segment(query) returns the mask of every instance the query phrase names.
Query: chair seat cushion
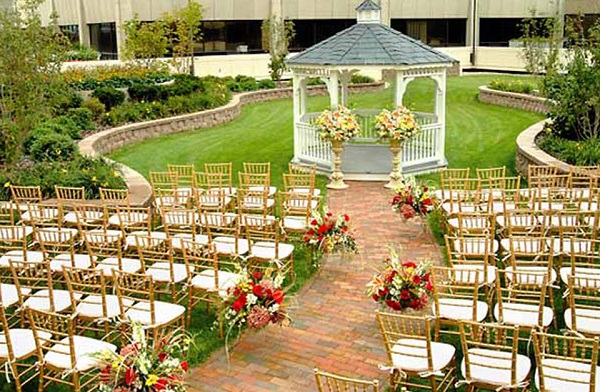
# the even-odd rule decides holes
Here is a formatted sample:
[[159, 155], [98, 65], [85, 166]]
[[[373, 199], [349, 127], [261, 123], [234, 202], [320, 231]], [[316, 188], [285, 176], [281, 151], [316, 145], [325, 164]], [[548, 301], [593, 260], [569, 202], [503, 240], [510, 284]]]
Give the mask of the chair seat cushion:
[[63, 266], [69, 267], [82, 268], [80, 269], [90, 268], [95, 261], [95, 256], [87, 254], [75, 254], [71, 255], [67, 254], [59, 254], [51, 260], [50, 265], [50, 269], [54, 272], [62, 272]]
[[588, 254], [593, 251], [594, 245], [591, 240], [574, 238], [563, 238], [562, 240], [556, 237], [552, 243], [553, 249], [554, 254], [557, 255], [561, 254], [566, 255], [571, 255], [571, 253], [580, 254]]
[[[120, 313], [120, 307], [117, 295], [105, 295], [106, 309], [106, 314], [104, 314], [103, 305], [103, 300], [101, 295], [88, 295], [77, 305], [76, 309], [79, 315], [88, 318], [110, 318], [118, 316]], [[123, 300], [124, 306], [132, 306], [133, 301], [124, 297]]]
[[[188, 277], [188, 273], [187, 268], [185, 264], [174, 263], [170, 264], [169, 262], [159, 262], [155, 263], [146, 270], [146, 274], [151, 276], [155, 282], [168, 283], [179, 283], [185, 281]], [[171, 277], [171, 267], [173, 272], [173, 277]]]
[[147, 326], [154, 327], [168, 324], [182, 316], [186, 310], [186, 308], [180, 305], [159, 301], [154, 301], [155, 315], [155, 322], [153, 325], [150, 310], [150, 302], [138, 302], [133, 307], [126, 311], [126, 317], [132, 321], [138, 322]]
[[[0, 287], [2, 299], [2, 305], [5, 309], [13, 305], [19, 301], [19, 297], [18, 293], [17, 288], [14, 284], [10, 284], [2, 283]], [[26, 296], [32, 291], [26, 287], [21, 287], [21, 293]]]
[[69, 338], [67, 337], [61, 340], [61, 343], [53, 345], [44, 357], [45, 362], [50, 365], [61, 369], [83, 371], [91, 369], [98, 366], [99, 362], [91, 354], [107, 350], [114, 352], [116, 351], [116, 346], [112, 344], [93, 338], [75, 335], [73, 341], [76, 362], [74, 367], [72, 367], [69, 350]]
[[34, 219], [46, 221], [48, 220], [52, 220], [58, 217], [59, 213], [59, 209], [51, 208], [44, 207], [41, 209], [32, 208], [31, 210], [26, 211], [21, 214], [21, 219], [26, 222], [32, 221], [32, 217]]
[[[600, 335], [600, 309], [583, 309], [579, 308], [581, 309], [576, 309], [575, 318], [576, 316], [576, 329], [578, 332], [596, 335]], [[566, 326], [573, 331], [572, 315], [573, 317], [571, 308], [567, 308], [564, 313], [564, 318]]]
[[[44, 311], [51, 311], [49, 292], [46, 288], [36, 292], [24, 301], [24, 307]], [[53, 297], [54, 311], [56, 312], [60, 312], [65, 310], [71, 306], [71, 298], [68, 290], [52, 290]], [[81, 298], [81, 295], [77, 293], [73, 295], [77, 298]]]
[[236, 285], [241, 275], [227, 271], [217, 270], [218, 286], [218, 289], [215, 284], [215, 271], [211, 269], [206, 269], [195, 276], [191, 281], [191, 285], [196, 288], [210, 292], [218, 292], [221, 297], [227, 297], [227, 289]]
[[[596, 268], [588, 267], [579, 267], [575, 266], [575, 273], [577, 277], [585, 278], [589, 278], [591, 280], [582, 279], [577, 282], [578, 285], [585, 286], [591, 286], [595, 283], [596, 285], [600, 279], [600, 267]], [[572, 274], [572, 271], [571, 267], [562, 267], [559, 271], [561, 281], [568, 285], [569, 278]]]
[[273, 260], [277, 259], [281, 260], [289, 258], [293, 254], [294, 246], [290, 244], [282, 243], [277, 244], [277, 249], [275, 243], [267, 242], [256, 242], [251, 246], [250, 253], [251, 253], [250, 257], [265, 260]]
[[[392, 348], [392, 362], [394, 367], [404, 371], [417, 372], [424, 372], [429, 370], [427, 358], [426, 341], [418, 339], [399, 339]], [[446, 367], [452, 360], [455, 354], [455, 347], [449, 344], [437, 342], [431, 342], [431, 350], [433, 366], [432, 371], [438, 371]]]
[[0, 259], [0, 268], [6, 268], [10, 267], [10, 260], [17, 262], [21, 262], [25, 261], [29, 262], [38, 263], [42, 262], [44, 259], [44, 254], [40, 251], [30, 251], [12, 250], [5, 253]]
[[[104, 213], [100, 211], [96, 211], [92, 210], [93, 211], [84, 211], [83, 217], [81, 217], [85, 224], [90, 224], [96, 223], [102, 221], [104, 217]], [[78, 213], [72, 212], [65, 214], [63, 220], [65, 223], [76, 224], [78, 223], [77, 214]]]
[[301, 231], [305, 231], [307, 229], [306, 218], [307, 217], [301, 216], [288, 216], [283, 219], [282, 223], [284, 228], [284, 230]]
[[[541, 286], [544, 277], [545, 276], [541, 275], [548, 272], [548, 268], [543, 266], [517, 266], [516, 271], [522, 273], [520, 275], [523, 279], [527, 279], [527, 284], [536, 284]], [[546, 283], [550, 284], [556, 282], [557, 274], [555, 270], [551, 268], [550, 273], [549, 282]], [[505, 268], [507, 280], [512, 280], [513, 276], [511, 272], [516, 270], [511, 266]], [[531, 275], [527, 275], [527, 272], [532, 272], [535, 273]]]
[[[473, 301], [468, 299], [452, 298], [439, 298], [439, 315], [435, 316], [450, 320], [473, 320]], [[476, 321], [483, 321], [487, 316], [489, 308], [486, 302], [480, 301], [476, 301], [475, 306], [476, 308], [475, 313]], [[434, 305], [434, 314], [436, 311]]]
[[[213, 239], [213, 243], [218, 254], [229, 255], [243, 255], [249, 252], [250, 248], [250, 244], [248, 240], [240, 238], [237, 239], [233, 237], [217, 237]], [[237, 253], [236, 250], [236, 240], [237, 242]]]
[[[529, 373], [531, 368], [531, 362], [529, 358], [523, 355], [517, 354], [516, 363], [512, 365], [512, 357], [510, 353], [497, 350], [474, 348], [469, 349], [469, 355], [471, 379], [476, 382], [500, 386], [512, 385], [511, 374], [511, 365], [516, 366], [516, 382], [519, 383], [525, 380]], [[466, 376], [466, 361], [463, 359], [461, 366], [462, 374]], [[483, 363], [489, 365], [484, 367], [476, 364]]]
[[173, 249], [181, 250], [183, 247], [182, 239], [193, 240], [196, 244], [203, 245], [208, 245], [210, 241], [208, 236], [204, 234], [185, 234], [177, 234], [172, 237], [171, 241]]
[[[164, 240], [168, 237], [165, 232], [151, 231], [152, 232], [142, 231], [134, 231], [129, 234], [125, 239], [125, 248], [132, 247], [137, 247], [137, 246], [138, 240], [144, 248], [148, 246], [148, 237], [159, 240]], [[136, 237], [139, 239], [136, 241]]]
[[[105, 276], [110, 277], [112, 276], [112, 270], [119, 270], [119, 262], [118, 258], [114, 257], [110, 257], [97, 262], [95, 270], [101, 270]], [[139, 259], [127, 258], [121, 258], [121, 270], [125, 272], [132, 273], [137, 272], [141, 270], [141, 262]]]
[[[591, 364], [560, 359], [544, 358], [541, 365], [544, 376], [544, 391], [549, 392], [589, 392], [591, 381]], [[538, 389], [540, 389], [540, 377], [539, 370], [536, 368], [535, 377], [535, 383]], [[595, 376], [595, 386], [600, 385], [600, 373], [597, 372]]]
[[[36, 350], [36, 345], [32, 329], [17, 329], [9, 329], [9, 337], [11, 341], [13, 352], [15, 359], [20, 359], [29, 356]], [[9, 359], [8, 346], [6, 342], [6, 336], [4, 331], [0, 335], [0, 358], [5, 359]], [[46, 340], [50, 339], [52, 335], [50, 333], [42, 331], [38, 331], [38, 337], [42, 340]]]
[[[489, 285], [495, 282], [497, 273], [497, 267], [489, 265], [487, 267], [487, 271], [484, 271], [484, 265], [465, 265], [455, 264], [454, 269], [459, 272], [456, 273], [456, 280], [458, 283], [467, 284]], [[480, 271], [477, 275], [477, 283], [476, 280], [476, 275], [473, 271]], [[484, 272], [488, 273], [486, 277]]]
[[[538, 326], [539, 322], [539, 307], [533, 304], [519, 303], [513, 303], [503, 302], [502, 316], [502, 322], [506, 324], [530, 327]], [[549, 307], [543, 306], [542, 325], [543, 327], [547, 327], [552, 323], [554, 315], [553, 310]], [[494, 318], [499, 321], [501, 320], [499, 307], [497, 303], [494, 308]]]
[[147, 222], [148, 218], [148, 214], [140, 212], [131, 212], [129, 213], [123, 213], [119, 214], [119, 213], [113, 215], [108, 218], [108, 224], [114, 226], [120, 226], [127, 227], [135, 225], [138, 225], [142, 223]]

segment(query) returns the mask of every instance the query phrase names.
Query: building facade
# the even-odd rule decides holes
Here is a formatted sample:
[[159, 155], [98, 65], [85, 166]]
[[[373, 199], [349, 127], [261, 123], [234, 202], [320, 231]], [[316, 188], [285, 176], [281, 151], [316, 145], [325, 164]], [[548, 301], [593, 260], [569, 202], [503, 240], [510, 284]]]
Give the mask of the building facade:
[[[380, 0], [383, 20], [393, 28], [420, 40], [434, 47], [455, 48], [454, 52], [460, 51], [460, 63], [471, 62], [474, 66], [476, 48], [510, 47], [521, 34], [520, 23], [535, 10], [535, 16], [542, 18], [558, 16], [564, 20], [565, 15], [576, 14], [594, 15], [600, 13], [600, 0]], [[292, 50], [302, 50], [354, 24], [355, 20], [355, 8], [362, 0], [197, 0], [204, 9], [203, 40], [196, 49], [197, 54], [261, 53], [261, 22], [272, 14], [279, 15], [294, 22], [297, 36], [292, 44]], [[136, 15], [142, 20], [149, 21], [156, 19], [164, 13], [186, 5], [189, 0], [46, 0], [41, 9], [42, 15], [47, 19], [54, 9], [58, 15], [58, 22], [64, 30], [70, 32], [74, 39], [91, 46], [102, 53], [104, 58], [117, 58], [122, 39], [119, 26]]]

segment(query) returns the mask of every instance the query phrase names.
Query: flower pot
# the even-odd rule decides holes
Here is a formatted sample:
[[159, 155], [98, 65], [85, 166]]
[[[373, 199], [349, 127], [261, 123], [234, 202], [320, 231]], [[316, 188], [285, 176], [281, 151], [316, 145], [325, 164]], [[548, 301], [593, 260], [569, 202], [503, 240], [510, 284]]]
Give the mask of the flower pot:
[[344, 175], [341, 171], [341, 155], [344, 151], [343, 140], [331, 140], [333, 155], [334, 153], [334, 165], [333, 172], [330, 177], [330, 183], [326, 185], [328, 189], [344, 189], [348, 188], [348, 185], [344, 183], [343, 179]]
[[401, 160], [402, 144], [399, 139], [390, 139], [390, 152], [392, 153], [393, 161], [393, 167], [390, 173], [390, 178], [389, 182], [384, 187], [391, 189], [395, 189], [402, 177], [401, 172]]

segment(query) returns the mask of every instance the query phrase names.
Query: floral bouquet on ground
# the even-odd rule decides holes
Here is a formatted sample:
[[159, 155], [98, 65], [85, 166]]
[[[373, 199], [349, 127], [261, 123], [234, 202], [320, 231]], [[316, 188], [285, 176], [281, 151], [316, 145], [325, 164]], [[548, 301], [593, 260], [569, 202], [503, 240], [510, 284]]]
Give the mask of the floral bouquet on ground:
[[357, 245], [352, 231], [349, 226], [350, 218], [347, 214], [333, 214], [326, 208], [321, 212], [317, 210], [313, 210], [310, 218], [307, 231], [303, 238], [304, 242], [318, 250], [327, 253], [341, 252], [344, 253], [357, 253]]
[[356, 116], [351, 111], [351, 110], [343, 106], [339, 106], [337, 110], [325, 110], [318, 116], [315, 122], [318, 128], [319, 135], [323, 140], [338, 141], [348, 141], [358, 136], [360, 129]]
[[98, 352], [93, 355], [99, 362], [102, 368], [99, 378], [99, 392], [152, 392], [156, 391], [185, 392], [184, 376], [188, 369], [188, 363], [184, 359], [192, 339], [179, 329], [165, 335], [151, 345], [146, 339], [145, 332], [140, 324], [133, 322], [131, 342], [125, 346], [117, 353], [109, 351]]
[[285, 293], [282, 286], [285, 277], [281, 274], [276, 274], [273, 269], [268, 269], [263, 272], [256, 271], [251, 273], [243, 269], [235, 286], [228, 288], [223, 317], [225, 322], [229, 327], [228, 332], [235, 326], [240, 327], [246, 325], [252, 329], [261, 329], [270, 323], [279, 325], [283, 325], [289, 318], [283, 304]]
[[423, 217], [435, 210], [435, 195], [429, 187], [418, 185], [413, 177], [406, 177], [401, 180], [395, 190], [395, 194], [391, 202], [392, 207], [394, 211], [401, 213], [404, 219], [408, 220], [418, 215]]
[[390, 251], [390, 257], [384, 261], [385, 267], [383, 272], [374, 276], [367, 286], [367, 294], [375, 301], [384, 304], [390, 308], [397, 311], [408, 308], [420, 310], [427, 306], [431, 292], [433, 288], [431, 281], [430, 270], [430, 263], [424, 262], [418, 264], [411, 261], [401, 262], [396, 252]]
[[407, 108], [401, 105], [399, 105], [394, 111], [384, 110], [376, 117], [375, 123], [375, 127], [381, 139], [388, 139], [401, 141], [405, 141], [417, 135], [421, 130], [421, 128], [412, 112]]

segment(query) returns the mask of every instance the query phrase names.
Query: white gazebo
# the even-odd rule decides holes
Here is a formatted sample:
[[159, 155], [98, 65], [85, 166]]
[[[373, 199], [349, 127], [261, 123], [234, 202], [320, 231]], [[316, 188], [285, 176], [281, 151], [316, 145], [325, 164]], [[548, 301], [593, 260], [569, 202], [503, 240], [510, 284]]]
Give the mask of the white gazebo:
[[[359, 72], [381, 72], [395, 84], [395, 105], [401, 104], [408, 84], [416, 78], [432, 78], [436, 84], [434, 113], [416, 113], [419, 122], [422, 126], [423, 132], [409, 142], [403, 144], [402, 173], [419, 173], [436, 170], [447, 165], [445, 154], [445, 127], [446, 81], [447, 70], [455, 60], [448, 56], [381, 23], [381, 8], [371, 0], [365, 0], [357, 8], [357, 24], [325, 40], [290, 58], [287, 62], [293, 76], [294, 130], [294, 163], [316, 163], [322, 171], [332, 170], [332, 155], [330, 143], [322, 141], [316, 133], [313, 121], [320, 113], [307, 113], [307, 79], [317, 77], [324, 81], [329, 92], [331, 108], [336, 108], [339, 104], [346, 105], [348, 98], [348, 87], [352, 74]], [[378, 140], [374, 125], [374, 116], [380, 112], [382, 108], [371, 110], [355, 110], [360, 117], [361, 137], [346, 145], [342, 168], [348, 179], [354, 174], [363, 177], [367, 174], [378, 179], [389, 173], [392, 166], [387, 144], [373, 143]]]

